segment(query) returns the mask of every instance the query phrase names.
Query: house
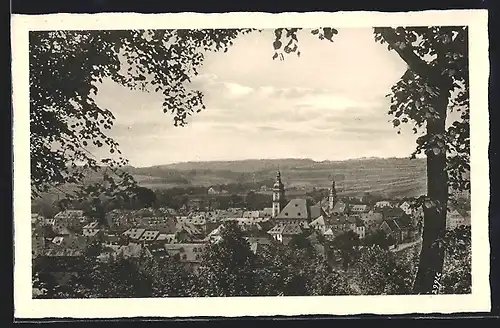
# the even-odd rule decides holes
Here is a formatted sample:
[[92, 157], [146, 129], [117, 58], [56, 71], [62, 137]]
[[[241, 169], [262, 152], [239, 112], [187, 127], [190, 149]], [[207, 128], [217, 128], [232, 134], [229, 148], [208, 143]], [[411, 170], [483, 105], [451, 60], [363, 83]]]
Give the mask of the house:
[[267, 233], [266, 234], [262, 234], [258, 236], [254, 236], [244, 237], [245, 240], [250, 244], [257, 243], [260, 245], [268, 245], [271, 243], [272, 239]]
[[144, 250], [142, 246], [142, 245], [135, 243], [128, 243], [130, 244], [126, 245], [111, 246], [111, 248], [115, 250], [115, 254], [116, 256], [120, 256], [126, 258], [137, 258], [144, 254]]
[[175, 232], [176, 220], [174, 217], [156, 216], [148, 216], [146, 217], [136, 217], [136, 223], [137, 221], [136, 227], [151, 230], [157, 230], [163, 233], [171, 233]]
[[384, 231], [387, 236], [391, 236], [398, 243], [400, 243], [407, 239], [409, 235], [409, 222], [402, 218], [396, 218], [384, 220], [380, 226], [380, 229]]
[[401, 234], [401, 230], [400, 228], [395, 221], [395, 219], [386, 219], [388, 220], [384, 220], [380, 226], [380, 230], [384, 231], [386, 235], [392, 237], [395, 241], [399, 243], [402, 239]]
[[159, 208], [159, 211], [164, 214], [174, 216], [178, 214], [177, 210], [176, 210], [172, 208], [166, 207], [163, 207]]
[[120, 235], [114, 234], [105, 233], [102, 237], [102, 245], [105, 247], [113, 246], [118, 245], [124, 242], [125, 240]]
[[89, 242], [89, 238], [86, 237], [81, 235], [66, 235], [68, 236], [64, 236], [63, 244], [62, 245], [67, 248], [78, 249], [85, 251], [87, 249]]
[[368, 205], [364, 204], [353, 204], [349, 206], [349, 209], [351, 213], [363, 213], [369, 210]]
[[262, 231], [262, 227], [258, 223], [251, 220], [236, 220], [237, 224], [240, 230], [245, 233], [250, 233], [250, 234], [254, 232], [259, 233], [257, 232]]
[[394, 208], [386, 207], [377, 210], [377, 213], [381, 213], [384, 220], [390, 219], [394, 219], [407, 215], [404, 210], [398, 207]]
[[255, 236], [249, 237], [245, 237], [245, 239], [248, 243], [250, 246], [250, 248], [254, 254], [256, 254], [261, 250], [263, 246], [271, 244], [271, 242], [272, 238], [267, 234], [265, 235]]
[[359, 239], [364, 239], [366, 235], [366, 229], [367, 231], [365, 224], [363, 220], [359, 218], [357, 218], [355, 224], [355, 228], [354, 232], [358, 235]]
[[229, 208], [229, 209], [219, 212], [217, 215], [218, 220], [221, 220], [229, 218], [241, 218], [243, 215], [243, 210], [233, 208]]
[[319, 233], [323, 234], [326, 232], [327, 228], [327, 226], [325, 222], [324, 216], [321, 216], [316, 219], [312, 221], [309, 225], [309, 227], [316, 231], [321, 232]]
[[176, 225], [176, 238], [180, 241], [185, 241], [197, 239], [202, 237], [203, 235], [202, 231], [199, 230], [195, 225], [185, 222], [178, 222]]
[[219, 191], [214, 188], [215, 187], [210, 187], [207, 192], [210, 195], [215, 195], [219, 194]]
[[379, 208], [392, 207], [393, 205], [390, 201], [386, 200], [381, 200], [383, 201], [379, 201], [375, 203], [374, 208]]
[[330, 219], [331, 230], [332, 230], [334, 236], [339, 234], [340, 233], [350, 231], [356, 232], [356, 223], [359, 218], [356, 216], [332, 216]]
[[259, 218], [260, 216], [260, 212], [258, 211], [244, 211], [242, 215], [243, 218]]
[[155, 241], [160, 233], [160, 231], [156, 230], [145, 230], [138, 240], [140, 241], [149, 242]]
[[334, 239], [335, 235], [332, 229], [333, 228], [329, 228], [329, 229], [325, 231], [324, 236], [327, 240], [331, 240], [330, 241]]
[[55, 221], [54, 222], [54, 227], [56, 231], [67, 229], [74, 231], [80, 231], [82, 227], [87, 220], [87, 219], [84, 215], [82, 210], [65, 210], [58, 213], [54, 216]]
[[104, 247], [101, 251], [101, 253], [97, 256], [97, 260], [100, 262], [108, 262], [114, 260], [116, 257], [116, 251], [112, 248], [108, 247]]
[[203, 240], [205, 242], [215, 243], [219, 242], [222, 238], [222, 232], [224, 228], [224, 227], [221, 223], [220, 225], [209, 233]]
[[35, 258], [39, 255], [42, 254], [45, 248], [46, 239], [45, 238], [43, 235], [32, 235], [32, 254], [33, 258]]
[[158, 244], [152, 244], [145, 247], [145, 251], [147, 256], [153, 257], [159, 259], [163, 259], [168, 257], [169, 255], [164, 245], [160, 244], [156, 243]]
[[52, 243], [56, 245], [62, 245], [63, 240], [64, 242], [64, 237], [62, 236], [57, 236], [52, 239]]
[[261, 211], [259, 211], [259, 217], [264, 218], [269, 218], [273, 216], [273, 208], [271, 207], [266, 207]]
[[81, 249], [63, 248], [60, 248], [56, 249], [48, 249], [44, 252], [43, 256], [46, 257], [58, 258], [60, 259], [65, 258], [69, 258], [74, 259], [83, 257], [84, 253]]
[[55, 220], [56, 222], [55, 218], [45, 218], [42, 222], [43, 225], [51, 226], [55, 226]]
[[139, 239], [146, 230], [147, 229], [141, 228], [130, 228], [123, 233], [124, 236], [126, 236], [132, 240], [139, 240]]
[[171, 256], [177, 259], [186, 266], [187, 269], [196, 271], [201, 264], [203, 259], [203, 255], [206, 249], [206, 245], [199, 243], [186, 243], [182, 244], [168, 244], [164, 245], [165, 249], [169, 256]]
[[331, 213], [333, 215], [345, 215], [347, 212], [348, 208], [347, 204], [341, 201], [337, 201], [334, 206]]
[[47, 248], [35, 259], [40, 262], [44, 264], [39, 269], [44, 273], [48, 273], [52, 275], [58, 273], [78, 272], [81, 268], [82, 261], [84, 258], [84, 251], [80, 249], [75, 249], [60, 247], [54, 248]]
[[99, 225], [97, 221], [93, 221], [95, 222], [91, 222], [84, 226], [82, 231], [82, 235], [90, 238], [94, 237], [98, 234], [100, 230]]
[[408, 215], [412, 214], [413, 210], [412, 207], [412, 203], [409, 201], [403, 201], [399, 206], [399, 208], [405, 212]]
[[[309, 205], [306, 199], [295, 198], [291, 200], [280, 212], [275, 218], [275, 223], [294, 224], [298, 224], [303, 228], [307, 228], [309, 222], [318, 217], [323, 213], [320, 208], [310, 209], [314, 206]], [[310, 214], [319, 215], [313, 218]]]
[[177, 220], [177, 226], [191, 226], [195, 227], [198, 232], [196, 233], [206, 233], [207, 227], [207, 221], [204, 215], [190, 215], [192, 216], [184, 217], [178, 217]]
[[287, 223], [281, 222], [276, 225], [271, 229], [268, 232], [274, 239], [286, 245], [295, 236], [299, 235], [304, 232], [300, 224], [296, 223]]
[[258, 218], [229, 218], [221, 220], [223, 223], [226, 222], [234, 222], [238, 226], [240, 230], [246, 233], [258, 232], [263, 230], [262, 226], [266, 226], [267, 222], [269, 222], [269, 218], [260, 218], [256, 217]]
[[471, 222], [470, 214], [469, 214], [465, 211], [460, 210], [456, 209], [453, 209], [447, 213], [446, 222], [446, 229], [448, 230], [452, 230], [458, 227], [463, 226], [470, 226]]
[[165, 244], [169, 244], [174, 243], [177, 241], [175, 233], [169, 234], [161, 233], [157, 235], [156, 242], [161, 242]]
[[370, 212], [362, 213], [360, 214], [360, 218], [363, 222], [366, 229], [369, 230], [374, 230], [378, 229], [384, 218], [382, 213], [373, 211], [368, 211]]
[[312, 205], [314, 206], [310, 206], [309, 210], [310, 214], [310, 219], [313, 220], [327, 215], [325, 211], [322, 207], [317, 205]]
[[115, 230], [120, 230], [125, 231], [133, 227], [136, 223], [134, 219], [134, 215], [137, 215], [133, 211], [127, 210], [116, 209], [106, 214], [106, 219], [110, 226]]
[[37, 213], [31, 213], [31, 220], [32, 224], [36, 224], [42, 222], [44, 219], [45, 218], [41, 215]]

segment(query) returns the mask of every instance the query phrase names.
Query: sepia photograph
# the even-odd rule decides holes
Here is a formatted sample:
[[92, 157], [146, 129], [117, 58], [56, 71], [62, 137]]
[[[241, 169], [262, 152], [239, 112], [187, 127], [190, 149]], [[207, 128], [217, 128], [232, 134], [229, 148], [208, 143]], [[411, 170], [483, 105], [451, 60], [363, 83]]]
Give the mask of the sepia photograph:
[[[487, 44], [479, 44], [474, 54], [471, 22], [477, 22], [476, 32], [487, 24], [483, 11], [458, 11], [455, 25], [450, 18], [427, 23], [423, 14], [406, 25], [404, 14], [382, 14], [357, 25], [345, 23], [349, 18], [324, 13], [323, 19], [286, 20], [286, 14], [264, 16], [252, 25], [232, 13], [219, 16], [197, 14], [209, 22], [204, 26], [186, 18], [183, 24], [132, 24], [127, 28], [125, 15], [119, 25], [100, 28], [91, 15], [76, 19], [69, 15], [39, 25], [23, 25], [24, 94], [21, 105], [14, 104], [14, 120], [25, 124], [22, 141], [13, 142], [25, 180], [18, 180], [15, 205], [16, 230], [23, 229], [22, 253], [30, 258], [25, 267], [23, 288], [33, 301], [78, 300], [89, 302], [104, 300], [181, 300], [209, 304], [210, 300], [265, 299], [281, 300], [284, 307], [289, 296], [302, 297], [294, 306], [322, 296], [344, 297], [380, 296], [380, 300], [392, 297], [438, 297], [473, 296], [473, 291], [481, 292], [479, 306], [489, 305], [489, 290], [488, 279], [488, 176], [487, 149], [475, 143], [488, 143], [487, 92], [487, 62]], [[478, 104], [470, 111], [472, 89]], [[472, 67], [477, 67], [479, 81], [473, 80]], [[475, 237], [487, 239], [473, 247]], [[153, 20], [138, 14], [137, 21]], [[474, 196], [486, 199], [476, 205]]]

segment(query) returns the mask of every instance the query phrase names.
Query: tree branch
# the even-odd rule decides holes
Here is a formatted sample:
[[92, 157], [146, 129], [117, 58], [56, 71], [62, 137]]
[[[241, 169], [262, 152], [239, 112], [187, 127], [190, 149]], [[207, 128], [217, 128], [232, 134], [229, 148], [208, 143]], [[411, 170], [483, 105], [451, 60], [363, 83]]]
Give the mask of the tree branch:
[[453, 87], [453, 81], [445, 76], [444, 77], [437, 68], [432, 67], [422, 59], [414, 53], [412, 46], [407, 44], [406, 40], [402, 39], [393, 28], [379, 28], [378, 31], [384, 39], [398, 54], [407, 64], [412, 71], [422, 77], [431, 86], [438, 89], [440, 93], [442, 91], [446, 92]]

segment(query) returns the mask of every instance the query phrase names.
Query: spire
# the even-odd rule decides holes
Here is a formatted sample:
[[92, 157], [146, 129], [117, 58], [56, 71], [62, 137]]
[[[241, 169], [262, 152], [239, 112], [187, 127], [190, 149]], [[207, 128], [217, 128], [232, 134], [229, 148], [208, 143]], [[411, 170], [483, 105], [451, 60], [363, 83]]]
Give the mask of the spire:
[[278, 166], [277, 177], [276, 175], [276, 180], [273, 186], [273, 211], [272, 216], [273, 218], [277, 216], [285, 205], [285, 193], [284, 186], [281, 180], [281, 173]]
[[275, 180], [274, 188], [280, 188], [280, 190], [283, 186], [283, 184], [281, 180], [281, 173], [278, 168], [276, 178], [276, 182]]
[[335, 180], [336, 179], [332, 178], [332, 184], [329, 193], [329, 200], [328, 198], [329, 206], [329, 211], [331, 215], [333, 212], [334, 207], [337, 201], [337, 198], [335, 184]]

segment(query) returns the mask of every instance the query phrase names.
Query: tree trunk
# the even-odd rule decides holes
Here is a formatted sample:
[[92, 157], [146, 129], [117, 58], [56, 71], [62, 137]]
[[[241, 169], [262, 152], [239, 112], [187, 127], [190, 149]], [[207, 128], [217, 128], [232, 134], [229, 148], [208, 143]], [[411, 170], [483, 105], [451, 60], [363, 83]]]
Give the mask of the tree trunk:
[[[423, 238], [418, 270], [414, 286], [414, 294], [429, 294], [433, 292], [436, 277], [441, 274], [443, 266], [444, 254], [444, 250], [440, 242], [446, 232], [446, 220], [448, 196], [448, 183], [446, 165], [446, 151], [445, 147], [440, 147], [433, 144], [427, 152], [427, 182], [429, 206], [424, 206]], [[446, 115], [448, 100], [448, 96], [446, 93], [437, 97], [435, 110], [439, 113], [439, 118], [428, 119], [427, 124], [427, 132], [428, 136], [444, 135], [446, 127]]]

